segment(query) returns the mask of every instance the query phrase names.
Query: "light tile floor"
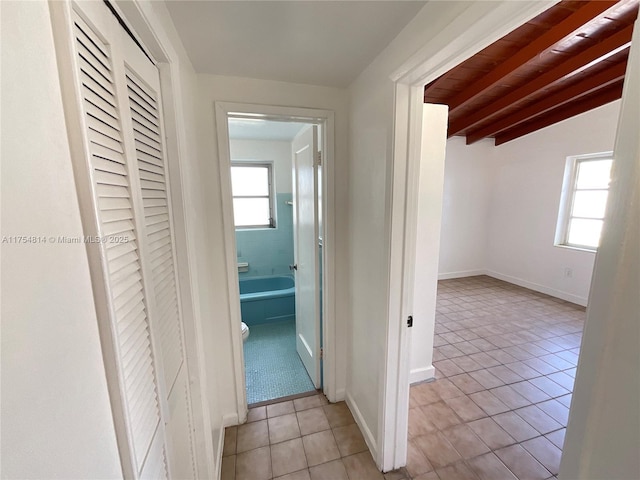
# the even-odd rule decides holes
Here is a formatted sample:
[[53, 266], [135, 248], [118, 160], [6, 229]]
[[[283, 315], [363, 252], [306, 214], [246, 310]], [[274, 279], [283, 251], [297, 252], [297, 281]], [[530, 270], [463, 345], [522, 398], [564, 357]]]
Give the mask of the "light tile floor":
[[409, 456], [404, 478], [452, 480], [544, 479], [555, 478], [558, 472], [585, 316], [585, 308], [485, 276], [439, 281], [434, 346], [435, 382], [419, 384], [411, 388], [409, 423]]
[[280, 480], [351, 480], [355, 479], [384, 480], [384, 476], [378, 471], [368, 450], [362, 435], [345, 403], [329, 404], [323, 395], [316, 395], [250, 409], [248, 422], [242, 426], [226, 428], [221, 480], [268, 480], [274, 478]]
[[481, 276], [439, 282], [434, 353], [436, 381], [412, 386], [410, 396], [408, 460], [406, 468], [383, 475], [377, 470], [360, 432], [344, 402], [329, 405], [321, 394], [250, 410], [248, 424], [226, 430], [222, 471], [222, 480], [455, 480], [548, 479], [557, 476], [585, 314], [584, 308], [488, 277]]

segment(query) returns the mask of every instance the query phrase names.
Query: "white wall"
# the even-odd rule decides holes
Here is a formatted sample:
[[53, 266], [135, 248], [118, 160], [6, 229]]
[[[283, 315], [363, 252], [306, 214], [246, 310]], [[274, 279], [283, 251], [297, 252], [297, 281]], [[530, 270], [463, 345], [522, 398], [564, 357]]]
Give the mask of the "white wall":
[[[617, 101], [494, 148], [492, 140], [485, 140], [466, 147], [463, 137], [448, 140], [445, 176], [445, 186], [439, 274], [441, 278], [486, 274], [586, 306], [590, 285], [595, 253], [553, 246], [554, 242], [566, 156], [608, 151], [612, 150], [620, 105]], [[573, 278], [564, 277], [565, 268], [573, 269]]]
[[414, 269], [412, 300], [412, 313], [414, 324], [410, 331], [411, 345], [409, 380], [411, 384], [434, 378], [435, 370], [432, 364], [433, 350], [424, 346], [433, 344], [437, 293], [436, 281], [438, 274], [438, 264], [434, 262], [430, 252], [438, 250], [440, 241], [440, 225], [428, 219], [438, 218], [442, 211], [445, 167], [446, 135], [448, 120], [448, 109], [447, 105], [424, 104], [423, 111], [421, 157], [418, 175], [417, 214], [415, 241], [421, 248], [415, 248], [415, 259], [411, 262]]
[[561, 465], [559, 479], [640, 479], [640, 376], [637, 371], [640, 360], [640, 221], [640, 79], [640, 20], [636, 20], [624, 89], [618, 135], [616, 139], [610, 196], [606, 213], [601, 244], [597, 256], [589, 305]]
[[[203, 318], [209, 319], [208, 331], [205, 335], [205, 350], [215, 353], [217, 362], [218, 384], [224, 386], [234, 385], [234, 378], [229, 313], [229, 297], [225, 259], [219, 160], [214, 109], [214, 101], [220, 101], [314, 108], [335, 111], [335, 152], [336, 174], [335, 180], [336, 210], [336, 304], [337, 318], [336, 347], [338, 354], [338, 365], [345, 365], [347, 306], [349, 300], [346, 265], [347, 245], [346, 233], [348, 226], [345, 206], [347, 193], [347, 91], [342, 89], [242, 78], [211, 75], [199, 75], [198, 140], [201, 154], [198, 167], [201, 180], [206, 186], [203, 190], [205, 208], [199, 219], [206, 231], [206, 248], [199, 259], [209, 277], [202, 286], [202, 294], [207, 296], [208, 312]], [[234, 415], [238, 416], [235, 389], [227, 387], [221, 390], [220, 410], [232, 421]], [[344, 369], [338, 367], [337, 374], [338, 399], [344, 395], [346, 377]]]
[[[618, 101], [556, 124], [495, 148], [493, 155], [487, 264], [490, 275], [583, 305], [587, 303], [595, 254], [554, 246], [554, 241], [566, 156], [613, 150], [617, 121], [620, 105]], [[573, 278], [564, 277], [564, 268], [572, 268]]]
[[[474, 48], [483, 48], [476, 38], [464, 35], [489, 13], [503, 6], [510, 7], [508, 2], [429, 2], [389, 45], [359, 76], [350, 87], [350, 110], [349, 141], [350, 149], [348, 201], [350, 223], [349, 228], [349, 275], [351, 299], [349, 313], [349, 343], [347, 400], [380, 467], [383, 463], [379, 448], [384, 443], [391, 446], [393, 433], [384, 431], [383, 426], [387, 375], [393, 379], [396, 372], [386, 372], [385, 355], [388, 346], [389, 282], [390, 268], [391, 202], [394, 158], [395, 88], [392, 78], [401, 66], [408, 68], [418, 54], [435, 62], [444, 61], [439, 52], [453, 45], [472, 54]], [[473, 32], [481, 37], [488, 35], [483, 25]], [[527, 7], [513, 6], [512, 16], [518, 16], [518, 9]], [[492, 24], [488, 30], [499, 31], [499, 26]], [[401, 156], [394, 161], [407, 161]], [[435, 289], [436, 278], [434, 273], [433, 284]]]
[[[2, 245], [2, 478], [119, 478], [121, 471], [107, 392], [86, 255], [84, 245]], [[83, 235], [68, 148], [47, 2], [2, 2], [2, 170], [2, 235]], [[185, 197], [177, 204], [184, 217], [174, 211], [174, 220], [186, 228], [186, 236], [177, 231], [178, 263], [190, 264], [191, 270], [180, 270], [181, 289], [191, 288], [194, 301], [182, 305], [186, 315], [195, 316], [193, 327], [207, 339], [217, 335], [212, 319], [217, 308], [211, 302], [211, 271], [198, 261], [207, 256], [210, 248], [206, 227], [200, 219], [206, 217], [205, 187], [200, 170], [195, 111], [199, 104], [196, 76], [162, 2], [139, 2], [143, 18], [133, 4], [121, 1], [117, 6], [137, 18], [141, 36], [158, 38], [173, 61], [170, 68], [176, 95], [164, 104], [165, 112], [177, 126], [177, 138], [170, 137], [168, 154], [172, 188], [180, 184]], [[195, 420], [210, 431], [196, 431], [201, 476], [208, 477], [208, 467], [221, 447], [222, 417], [218, 393], [233, 388], [217, 373], [220, 363], [216, 350], [196, 345], [189, 357], [206, 356], [204, 367], [190, 361], [190, 374], [195, 381], [192, 391], [193, 401], [204, 406], [194, 410]]]
[[492, 173], [493, 164], [490, 158], [493, 148], [493, 140], [486, 140], [467, 146], [463, 137], [453, 137], [448, 140], [446, 149], [445, 174], [439, 263], [439, 278], [453, 278], [484, 273], [487, 266], [487, 245]]
[[241, 139], [230, 139], [230, 145], [231, 161], [247, 160], [270, 161], [274, 162], [274, 170], [276, 189], [277, 193], [292, 193], [292, 163], [291, 142], [287, 141], [259, 140]]
[[2, 45], [2, 238], [20, 235], [44, 236], [46, 243], [20, 244], [2, 243], [2, 387], [1, 435], [2, 478], [121, 478], [121, 471], [102, 358], [85, 246], [81, 244], [56, 244], [48, 237], [61, 235], [75, 237], [83, 234], [68, 145], [48, 6], [46, 2], [8, 2], [2, 1]]

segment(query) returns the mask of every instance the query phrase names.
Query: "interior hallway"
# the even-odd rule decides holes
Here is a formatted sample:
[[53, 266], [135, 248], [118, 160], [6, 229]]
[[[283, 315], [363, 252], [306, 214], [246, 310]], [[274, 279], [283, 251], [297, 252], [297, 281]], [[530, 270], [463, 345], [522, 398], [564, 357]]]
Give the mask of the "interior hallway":
[[437, 380], [411, 387], [408, 464], [406, 468], [383, 475], [377, 471], [360, 433], [344, 403], [327, 405], [324, 396], [314, 396], [250, 410], [248, 424], [226, 430], [222, 480], [383, 480], [459, 480], [542, 479], [555, 478], [558, 472], [585, 314], [584, 308], [485, 276], [439, 281], [434, 358]]

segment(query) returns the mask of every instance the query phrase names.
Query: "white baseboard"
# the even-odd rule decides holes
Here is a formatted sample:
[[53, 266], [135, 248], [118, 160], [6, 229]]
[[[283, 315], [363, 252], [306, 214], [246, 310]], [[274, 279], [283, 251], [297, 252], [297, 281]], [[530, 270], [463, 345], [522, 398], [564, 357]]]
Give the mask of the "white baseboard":
[[588, 298], [583, 297], [532, 282], [516, 277], [489, 270], [470, 270], [466, 271], [443, 273], [439, 273], [438, 279], [441, 280], [470, 277], [472, 276], [485, 275], [542, 293], [583, 306], [587, 306]]
[[218, 437], [218, 446], [215, 457], [216, 474], [215, 478], [221, 478], [221, 470], [223, 454], [224, 443], [225, 437], [225, 429], [224, 424], [220, 429]]
[[489, 270], [486, 270], [485, 274], [494, 278], [527, 288], [542, 293], [586, 307], [588, 303], [588, 298], [583, 297], [549, 287], [532, 282], [516, 277]]
[[337, 389], [335, 393], [335, 398], [333, 401], [337, 402], [342, 401], [346, 400], [345, 399], [346, 390], [343, 388], [341, 389]]
[[477, 270], [473, 270], [453, 272], [443, 273], [438, 273], [438, 279], [440, 280], [460, 278], [468, 277], [472, 276], [485, 275], [487, 270], [481, 269]]
[[377, 463], [378, 456], [377, 441], [368, 427], [356, 403], [350, 394], [346, 393], [345, 401], [361, 431], [374, 460]]
[[222, 424], [223, 428], [231, 426], [234, 426], [239, 425], [239, 417], [237, 413], [231, 413], [229, 414], [225, 414], [222, 418]]
[[430, 366], [413, 369], [410, 372], [409, 377], [409, 381], [411, 385], [431, 379], [435, 377], [435, 369], [431, 364]]
[[237, 413], [232, 413], [230, 414], [226, 414], [222, 416], [220, 430], [218, 436], [218, 447], [216, 453], [215, 461], [217, 473], [215, 478], [220, 478], [224, 444], [225, 436], [225, 428], [231, 426], [235, 426], [239, 424], [239, 418]]

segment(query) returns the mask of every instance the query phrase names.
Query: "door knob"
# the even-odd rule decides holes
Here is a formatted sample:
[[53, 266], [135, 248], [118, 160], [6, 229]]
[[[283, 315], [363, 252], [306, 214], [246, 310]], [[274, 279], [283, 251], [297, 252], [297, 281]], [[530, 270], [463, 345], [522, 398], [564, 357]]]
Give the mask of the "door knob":
[[298, 266], [297, 268], [297, 264], [292, 264], [294, 265], [289, 265], [289, 269], [292, 271], [296, 270], [297, 272]]

